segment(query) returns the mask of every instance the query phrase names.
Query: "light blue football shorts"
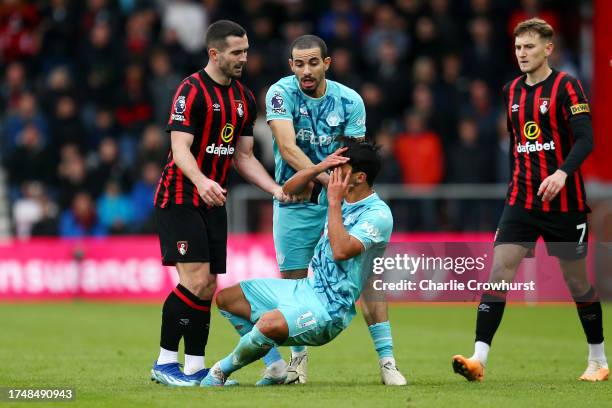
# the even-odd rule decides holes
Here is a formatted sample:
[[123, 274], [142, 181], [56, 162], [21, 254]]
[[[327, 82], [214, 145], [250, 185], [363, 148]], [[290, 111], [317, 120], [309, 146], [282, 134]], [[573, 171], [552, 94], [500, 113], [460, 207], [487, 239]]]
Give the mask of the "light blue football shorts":
[[304, 345], [322, 345], [327, 343], [337, 336], [343, 329], [342, 324], [335, 324], [321, 301], [315, 293], [308, 278], [297, 280], [266, 278], [241, 281], [240, 286], [251, 307], [251, 322], [256, 323], [263, 314], [272, 310], [277, 309], [281, 312], [287, 322], [289, 330], [289, 338], [281, 345], [285, 346]]
[[314, 253], [314, 249], [322, 234], [327, 212], [326, 206], [312, 204], [290, 205], [282, 205], [275, 200], [273, 218], [273, 234], [277, 261], [281, 272], [294, 270], [307, 269]]

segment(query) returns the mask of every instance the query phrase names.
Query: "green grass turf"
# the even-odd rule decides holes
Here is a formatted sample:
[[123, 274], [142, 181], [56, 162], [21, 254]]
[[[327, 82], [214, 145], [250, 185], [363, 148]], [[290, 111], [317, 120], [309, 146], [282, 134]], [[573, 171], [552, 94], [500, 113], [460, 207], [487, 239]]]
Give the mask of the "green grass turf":
[[[167, 388], [149, 381], [149, 370], [158, 350], [160, 305], [79, 303], [43, 304], [0, 304], [0, 386], [21, 387], [75, 387], [77, 394], [77, 402], [55, 403], [40, 403], [36, 406], [217, 407], [243, 406], [248, 407], [348, 407], [359, 406], [378, 407], [464, 407], [611, 406], [612, 383], [582, 383], [575, 380], [585, 367], [587, 348], [575, 310], [572, 306], [508, 306], [491, 354], [484, 384], [470, 383], [453, 373], [450, 365], [451, 355], [458, 353], [472, 354], [475, 309], [473, 305], [446, 306], [393, 306], [390, 311], [398, 365], [409, 379], [408, 387], [385, 387], [380, 384], [376, 355], [363, 319], [358, 315], [348, 330], [327, 346], [310, 349], [309, 384], [302, 386], [256, 388], [252, 385], [260, 374], [262, 363], [255, 363], [232, 376], [241, 382], [241, 387], [223, 389]], [[228, 353], [238, 338], [229, 325], [215, 310], [206, 361], [210, 365]], [[604, 305], [604, 325], [609, 331], [612, 324], [612, 305]]]

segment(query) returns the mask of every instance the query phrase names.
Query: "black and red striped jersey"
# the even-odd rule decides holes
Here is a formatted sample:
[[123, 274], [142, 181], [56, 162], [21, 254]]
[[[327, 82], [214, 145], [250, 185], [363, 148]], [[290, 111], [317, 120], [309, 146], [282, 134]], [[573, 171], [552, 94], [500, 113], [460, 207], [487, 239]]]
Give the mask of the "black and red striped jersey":
[[[194, 135], [191, 151], [200, 169], [205, 176], [217, 182], [221, 187], [225, 188], [232, 159], [238, 138], [243, 135], [252, 136], [254, 122], [257, 115], [256, 101], [251, 91], [239, 81], [234, 79], [226, 86], [216, 83], [203, 69], [182, 80], [174, 96], [166, 131], [181, 131]], [[169, 203], [199, 206], [203, 203], [194, 185], [174, 162], [170, 148], [166, 164], [156, 190], [154, 202], [157, 207], [166, 207]]]
[[508, 130], [511, 134], [510, 149], [511, 176], [507, 196], [507, 205], [520, 205], [526, 209], [544, 211], [588, 211], [583, 180], [580, 169], [568, 175], [565, 186], [551, 202], [542, 202], [541, 197], [536, 195], [542, 181], [557, 170], [563, 163], [574, 143], [574, 139], [569, 122], [573, 115], [590, 114], [589, 104], [581, 84], [578, 80], [564, 72], [553, 70], [546, 80], [532, 86], [525, 83], [526, 75], [521, 76], [506, 84], [503, 89], [504, 98], [507, 115]]

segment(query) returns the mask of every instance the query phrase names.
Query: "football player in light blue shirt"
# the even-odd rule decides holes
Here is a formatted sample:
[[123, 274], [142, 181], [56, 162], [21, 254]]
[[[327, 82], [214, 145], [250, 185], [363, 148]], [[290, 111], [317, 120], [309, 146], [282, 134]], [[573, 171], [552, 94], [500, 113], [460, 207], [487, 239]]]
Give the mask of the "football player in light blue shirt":
[[[284, 185], [284, 191], [289, 194], [299, 194], [306, 188], [313, 188], [312, 180], [327, 169], [334, 167], [327, 188], [328, 213], [324, 233], [317, 244], [312, 262], [313, 277], [295, 280], [279, 279], [254, 279], [245, 281], [219, 292], [216, 298], [217, 305], [223, 315], [229, 319], [236, 329], [244, 333], [232, 353], [220, 361], [214, 364], [202, 382], [201, 386], [223, 386], [230, 374], [267, 354], [271, 348], [282, 345], [287, 346], [322, 345], [328, 343], [346, 328], [355, 314], [355, 304], [364, 288], [368, 286], [374, 258], [382, 256], [391, 236], [393, 221], [390, 209], [373, 190], [372, 184], [381, 167], [381, 158], [372, 144], [355, 142], [349, 144], [317, 165], [300, 171]], [[405, 380], [402, 376], [392, 385], [405, 385]]]
[[[321, 38], [311, 35], [305, 35], [296, 39], [292, 45], [289, 63], [294, 75], [284, 77], [270, 87], [266, 97], [266, 117], [274, 135], [275, 177], [278, 184], [283, 184], [298, 171], [319, 163], [342, 145], [342, 139], [363, 141], [365, 137], [366, 111], [362, 100], [357, 92], [339, 83], [326, 79], [325, 74], [330, 65], [326, 44]], [[277, 259], [282, 276], [287, 279], [301, 279], [308, 275], [308, 266], [323, 230], [327, 209], [324, 205], [328, 175], [323, 172], [316, 177], [315, 191], [323, 190], [313, 196], [321, 199], [312, 202], [286, 203], [274, 202], [273, 233]], [[399, 373], [392, 373], [382, 367], [393, 357], [392, 346], [381, 346], [387, 338], [392, 339], [386, 301], [370, 302], [362, 300], [362, 310], [377, 351], [384, 383], [394, 384]], [[292, 347], [291, 361], [287, 370], [286, 382], [306, 383], [308, 355], [305, 347]], [[282, 362], [279, 355], [273, 351], [264, 359], [269, 368], [275, 359]], [[275, 377], [270, 372], [264, 376]]]

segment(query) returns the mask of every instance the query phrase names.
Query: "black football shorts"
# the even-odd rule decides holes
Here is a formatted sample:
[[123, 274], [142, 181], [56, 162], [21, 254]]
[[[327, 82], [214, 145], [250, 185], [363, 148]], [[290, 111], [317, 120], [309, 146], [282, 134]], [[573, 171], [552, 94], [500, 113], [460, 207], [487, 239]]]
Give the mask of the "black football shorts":
[[588, 225], [586, 212], [560, 212], [556, 211], [550, 212], [527, 210], [519, 206], [512, 206], [506, 205], [500, 219], [495, 237], [495, 246], [510, 243], [518, 244], [527, 248], [534, 249], [537, 241], [540, 236], [544, 239], [547, 247], [548, 254], [564, 260], [576, 260], [586, 257], [588, 246]]
[[226, 270], [227, 238], [227, 215], [225, 206], [208, 208], [203, 206], [197, 207], [185, 204], [179, 205], [172, 203], [165, 208], [155, 207], [158, 234], [159, 236], [163, 265], [169, 266], [182, 263], [210, 262], [210, 274], [224, 274]]

